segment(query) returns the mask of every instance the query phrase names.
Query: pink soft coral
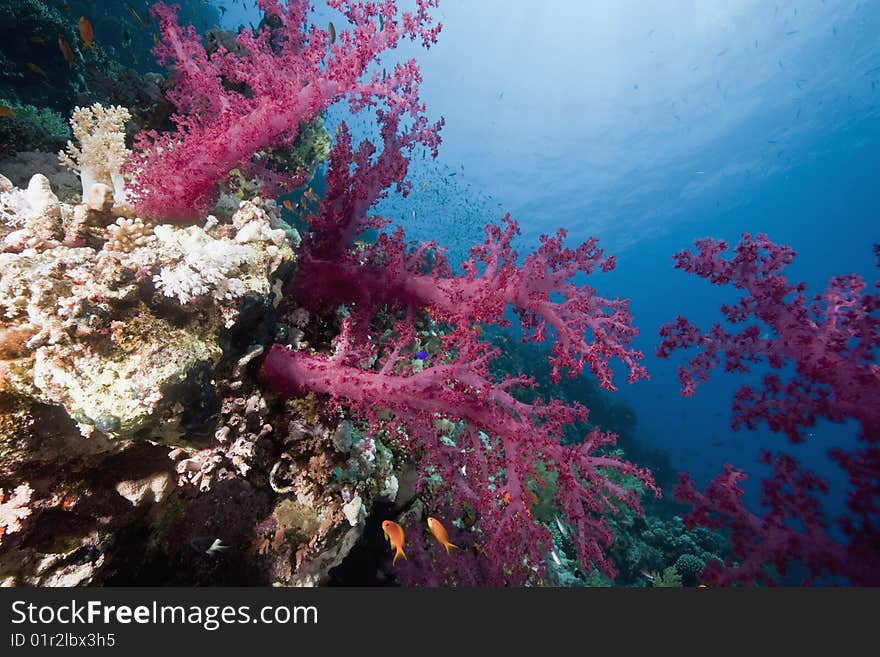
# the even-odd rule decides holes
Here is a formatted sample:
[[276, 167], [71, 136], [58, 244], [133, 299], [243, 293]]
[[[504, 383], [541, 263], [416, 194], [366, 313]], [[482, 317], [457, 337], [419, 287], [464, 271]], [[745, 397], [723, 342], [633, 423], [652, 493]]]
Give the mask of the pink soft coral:
[[178, 5], [155, 4], [151, 13], [158, 19], [161, 39], [153, 50], [160, 62], [174, 68], [174, 84], [168, 95], [178, 108], [173, 118], [178, 130], [172, 133], [143, 132], [136, 139], [137, 152], [128, 164], [128, 172], [133, 178], [133, 200], [140, 211], [152, 217], [173, 218], [197, 217], [207, 209], [217, 192], [218, 186], [236, 167], [263, 180], [266, 194], [273, 198], [290, 186], [302, 185], [311, 171], [276, 172], [264, 164], [262, 150], [291, 147], [302, 123], [310, 121], [331, 104], [347, 98], [355, 110], [382, 102], [391, 114], [417, 113], [417, 69], [408, 63], [397, 67], [393, 75], [381, 80], [377, 74], [366, 77], [367, 68], [384, 50], [393, 49], [402, 38], [419, 39], [427, 46], [434, 42], [441, 25], [432, 23], [428, 11], [437, 0], [418, 0], [417, 12], [398, 15], [394, 1], [374, 2], [329, 1], [329, 5], [341, 11], [352, 25], [350, 30], [340, 30], [333, 45], [327, 31], [314, 27], [306, 30], [307, 0], [257, 0], [266, 15], [265, 25], [255, 34], [246, 29], [237, 35], [235, 53], [221, 47], [208, 55], [193, 27], [183, 28], [177, 22]]
[[409, 129], [401, 133], [397, 114], [379, 113], [383, 146], [380, 151], [367, 139], [354, 148], [346, 125], [342, 125], [330, 157], [326, 193], [316, 212], [306, 218], [313, 231], [306, 237], [292, 291], [300, 302], [315, 308], [350, 304], [369, 311], [390, 302], [401, 303], [413, 311], [426, 309], [437, 322], [471, 326], [475, 323], [508, 326], [507, 310], [517, 313], [524, 339], [540, 342], [552, 337], [551, 376], [557, 382], [564, 370], [573, 378], [589, 367], [604, 388], [614, 390], [609, 360], [618, 358], [628, 367], [630, 383], [646, 376], [641, 353], [629, 346], [637, 334], [625, 300], [603, 298], [590, 286], [574, 284], [575, 276], [614, 269], [614, 257], [606, 257], [593, 238], [572, 249], [562, 245], [567, 233], [562, 229], [554, 236], [542, 236], [540, 247], [520, 264], [512, 243], [518, 232], [517, 223], [504, 216], [502, 227], [487, 225], [485, 241], [471, 250], [470, 258], [462, 265], [463, 275], [455, 275], [438, 244], [431, 242], [409, 250], [402, 229], [380, 236], [378, 242], [362, 251], [351, 250], [355, 237], [367, 229], [387, 227], [389, 220], [367, 213], [392, 184], [405, 195], [411, 190], [405, 176], [409, 162], [405, 154], [419, 143], [435, 151], [440, 140], [436, 135], [442, 122], [431, 127], [420, 113]]
[[772, 467], [772, 477], [762, 483], [762, 505], [766, 511], [759, 515], [748, 510], [742, 502], [743, 489], [739, 485], [747, 476], [729, 465], [701, 492], [688, 475], [682, 475], [674, 493], [675, 499], [693, 507], [685, 520], [688, 525], [727, 530], [730, 534], [732, 551], [738, 561], [730, 560], [724, 565], [716, 561], [709, 562], [701, 578], [712, 587], [738, 583], [776, 584], [777, 576], [788, 573], [792, 558], [797, 560], [811, 578], [843, 573], [847, 550], [829, 535], [829, 526], [815, 494], [828, 492], [827, 482], [803, 468], [794, 458], [783, 454], [774, 457], [765, 451], [761, 460]]
[[701, 494], [685, 475], [677, 491], [678, 498], [695, 505], [690, 521], [731, 529], [734, 549], [742, 564], [726, 572], [714, 569], [708, 574], [717, 582], [768, 580], [761, 564], [772, 564], [783, 574], [790, 559], [799, 560], [815, 578], [822, 573], [842, 574], [855, 584], [880, 584], [880, 445], [880, 367], [876, 364], [880, 335], [880, 295], [868, 292], [866, 283], [857, 275], [833, 277], [824, 293], [808, 303], [803, 284], [791, 285], [780, 271], [795, 255], [791, 248], [774, 244], [765, 236], [744, 234], [731, 259], [723, 258], [726, 242], [708, 239], [697, 241], [697, 253], [683, 252], [676, 255], [677, 267], [715, 282], [744, 290], [746, 295], [735, 304], [721, 309], [730, 324], [742, 324], [752, 316], [770, 329], [768, 333], [757, 323], [735, 333], [717, 323], [705, 334], [682, 317], [662, 328], [658, 356], [666, 358], [675, 350], [695, 346], [701, 351], [678, 371], [685, 395], [692, 395], [698, 382], [707, 380], [712, 370], [723, 361], [726, 372], [749, 372], [753, 364], [765, 361], [772, 370], [792, 369], [788, 382], [773, 371], [764, 377], [761, 391], [743, 385], [734, 396], [732, 426], [752, 428], [762, 421], [797, 444], [805, 439], [804, 431], [821, 418], [832, 421], [855, 420], [861, 428], [859, 438], [864, 447], [850, 451], [836, 448], [829, 454], [847, 473], [850, 485], [848, 507], [851, 513], [840, 525], [849, 542], [841, 545], [830, 538], [815, 494], [828, 488], [823, 480], [803, 470], [789, 455], [764, 456], [765, 462], [773, 466], [773, 477], [763, 484], [763, 503], [770, 511], [760, 518], [745, 510], [737, 483], [745, 477], [730, 467]]
[[[285, 180], [263, 164], [264, 151], [291, 146], [300, 126], [333, 102], [347, 99], [353, 111], [374, 110], [383, 148], [366, 139], [355, 145], [346, 123], [339, 125], [327, 175], [327, 191], [316, 213], [306, 218], [312, 230], [305, 238], [289, 293], [297, 302], [330, 315], [342, 309], [344, 317], [333, 355], [273, 347], [263, 362], [268, 381], [287, 394], [317, 393], [365, 421], [368, 429], [398, 443], [421, 464], [423, 477], [433, 473], [430, 499], [456, 516], [477, 515], [481, 557], [500, 583], [534, 582], [543, 572], [550, 545], [549, 530], [530, 516], [531, 490], [549, 486], [544, 473], [552, 472], [555, 501], [575, 532], [582, 561], [613, 572], [605, 551], [614, 537], [604, 518], [624, 504], [638, 509], [637, 483], [656, 492], [648, 473], [607, 452], [615, 437], [594, 429], [576, 446], [561, 445], [563, 427], [588, 418], [586, 409], [556, 401], [525, 403], [514, 395], [515, 388], [534, 385], [523, 376], [493, 381], [488, 365], [497, 352], [478, 339], [481, 324], [507, 325], [506, 310], [518, 313], [525, 338], [539, 341], [555, 337], [551, 363], [556, 380], [564, 370], [574, 377], [588, 366], [606, 388], [613, 389], [609, 359], [619, 358], [629, 367], [630, 381], [645, 376], [639, 353], [628, 346], [636, 333], [625, 301], [606, 299], [571, 281], [576, 276], [614, 267], [591, 239], [575, 249], [563, 247], [564, 231], [542, 239], [542, 245], [521, 264], [511, 246], [518, 226], [507, 218], [503, 227], [487, 227], [485, 243], [474, 248], [462, 275], [454, 275], [441, 250], [431, 243], [408, 249], [400, 229], [362, 250], [352, 247], [364, 229], [387, 227], [388, 220], [367, 213], [393, 187], [405, 196], [411, 190], [406, 174], [412, 150], [419, 144], [436, 154], [442, 122], [429, 124], [418, 96], [420, 73], [414, 60], [396, 66], [389, 75], [365, 77], [367, 67], [405, 36], [430, 46], [440, 29], [427, 14], [436, 0], [418, 0], [416, 13], [397, 15], [395, 3], [329, 1], [352, 25], [330, 46], [325, 30], [305, 28], [306, 1], [259, 0], [268, 20], [258, 34], [240, 33], [235, 54], [221, 48], [208, 55], [193, 30], [178, 27], [175, 9], [159, 3], [154, 10], [163, 37], [155, 53], [176, 71], [171, 99], [177, 106], [175, 134], [141, 134], [129, 171], [135, 178], [135, 202], [144, 213], [171, 219], [199, 214], [210, 204], [220, 182], [236, 167], [262, 178], [272, 196]], [[429, 356], [415, 364], [412, 347], [420, 341], [428, 324], [437, 334]], [[437, 423], [442, 419], [456, 428], [442, 438]], [[304, 178], [291, 171], [286, 182], [296, 185]]]
[[[604, 553], [614, 537], [603, 516], [617, 511], [618, 504], [638, 508], [637, 492], [613, 481], [622, 475], [633, 476], [655, 492], [648, 472], [597, 450], [614, 444], [614, 436], [593, 429], [579, 445], [563, 446], [559, 441], [566, 425], [587, 419], [587, 409], [555, 401], [526, 404], [512, 394], [516, 388], [533, 384], [525, 377], [512, 377], [496, 383], [489, 374], [489, 363], [498, 352], [476, 339], [469, 325], [459, 323], [424, 362], [412, 356], [418, 337], [417, 322], [412, 312], [399, 307], [394, 314], [394, 335], [385, 339], [359, 340], [352, 315], [346, 318], [333, 355], [326, 356], [274, 346], [263, 364], [266, 376], [279, 389], [290, 394], [320, 393], [366, 422], [368, 433], [382, 432], [420, 461], [421, 472], [439, 474], [439, 488], [433, 491], [434, 503], [448, 506], [461, 518], [466, 508], [479, 518], [481, 553], [496, 566], [497, 582], [520, 584], [541, 577], [550, 548], [550, 533], [530, 516], [531, 490], [548, 485], [541, 473], [545, 470], [555, 473], [555, 501], [577, 536], [577, 550], [584, 564], [592, 564], [612, 574], [613, 568]], [[444, 438], [440, 419], [455, 424]], [[364, 313], [357, 321], [367, 321]]]
[[[286, 293], [299, 304], [326, 316], [343, 308], [341, 330], [332, 355], [272, 347], [264, 362], [265, 377], [286, 395], [319, 394], [366, 423], [369, 432], [382, 432], [421, 464], [423, 492], [434, 508], [446, 509], [445, 520], [475, 516], [475, 534], [457, 540], [481, 546], [452, 556], [461, 565], [459, 583], [523, 584], [541, 578], [550, 548], [550, 531], [529, 514], [534, 490], [553, 485], [555, 503], [575, 531], [577, 549], [583, 563], [614, 572], [605, 552], [614, 537], [604, 518], [624, 504], [639, 509], [637, 486], [657, 492], [648, 473], [607, 452], [616, 437], [594, 429], [575, 447], [560, 444], [564, 427], [587, 419], [586, 408], [557, 401], [524, 403], [515, 396], [515, 389], [534, 385], [526, 376], [493, 381], [488, 366], [498, 352], [479, 339], [484, 324], [507, 325], [506, 311], [518, 312], [525, 340], [556, 339], [550, 358], [555, 379], [565, 370], [575, 376], [588, 366], [606, 388], [613, 389], [609, 360], [619, 358], [629, 367], [630, 381], [645, 376], [640, 353], [628, 346], [636, 333], [625, 301], [604, 299], [590, 287], [574, 285], [574, 276], [612, 269], [614, 263], [590, 240], [574, 249], [563, 247], [564, 231], [543, 239], [540, 247], [520, 264], [511, 244], [519, 229], [508, 217], [502, 227], [488, 226], [484, 243], [474, 248], [460, 275], [455, 274], [438, 244], [425, 243], [409, 248], [401, 228], [382, 234], [374, 244], [355, 246], [355, 238], [367, 228], [381, 229], [391, 222], [368, 212], [394, 185], [404, 196], [411, 190], [406, 178], [409, 151], [418, 143], [437, 151], [439, 124], [429, 125], [419, 110], [404, 124], [399, 113], [378, 111], [382, 148], [365, 139], [355, 146], [347, 126], [341, 125], [330, 157], [326, 192], [315, 213], [306, 218], [312, 231], [304, 238], [296, 274]], [[554, 483], [543, 480], [546, 472], [552, 473]], [[620, 483], [632, 477], [632, 487]]]
[[[316, 258], [307, 252], [302, 264], [307, 281], [322, 281], [314, 292], [327, 298], [339, 291], [362, 304], [376, 305], [395, 300], [414, 308], [427, 308], [435, 320], [454, 324], [479, 322], [484, 324], [509, 325], [504, 313], [510, 308], [518, 315], [525, 340], [541, 342], [552, 336], [551, 378], [558, 383], [563, 370], [574, 378], [587, 366], [605, 389], [615, 390], [608, 361], [616, 357], [627, 365], [631, 382], [647, 376], [639, 361], [641, 353], [628, 346], [638, 331], [633, 327], [626, 300], [604, 298], [588, 286], [579, 286], [570, 281], [577, 275], [610, 270], [614, 267], [614, 257], [605, 257], [593, 238], [574, 249], [564, 247], [565, 230], [560, 230], [554, 237], [542, 236], [540, 248], [519, 264], [511, 243], [518, 232], [518, 225], [506, 215], [502, 227], [487, 225], [485, 242], [471, 250], [471, 256], [462, 266], [465, 275], [455, 276], [435, 244], [423, 244], [412, 252], [407, 252], [402, 231], [382, 236], [376, 245], [357, 258], [330, 259]], [[356, 281], [357, 289], [353, 292], [349, 289]]]

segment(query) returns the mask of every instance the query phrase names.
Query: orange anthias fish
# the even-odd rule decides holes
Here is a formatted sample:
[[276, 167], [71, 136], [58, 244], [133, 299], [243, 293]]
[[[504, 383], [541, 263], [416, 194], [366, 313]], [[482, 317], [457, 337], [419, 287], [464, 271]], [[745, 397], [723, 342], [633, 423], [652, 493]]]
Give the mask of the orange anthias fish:
[[37, 65], [29, 62], [25, 65], [29, 70], [41, 76], [47, 80], [49, 79], [47, 74], [44, 69]]
[[450, 552], [450, 548], [458, 548], [458, 546], [450, 542], [447, 532], [445, 528], [440, 521], [433, 517], [429, 516], [427, 519], [427, 523], [431, 533], [435, 538], [446, 550], [448, 555]]
[[16, 112], [14, 109], [6, 106], [0, 105], [0, 117], [5, 117], [14, 115]]
[[70, 45], [64, 38], [59, 36], [58, 39], [58, 43], [59, 49], [70, 67], [72, 68], [74, 64], [74, 54]]
[[286, 199], [283, 201], [283, 205], [287, 210], [292, 211], [294, 210], [294, 207], [290, 199]]
[[91, 23], [85, 16], [81, 16], [79, 20], [79, 29], [80, 35], [86, 48], [90, 47], [94, 38], [94, 32]]
[[391, 545], [396, 551], [392, 563], [393, 566], [399, 557], [407, 558], [403, 550], [404, 542], [404, 529], [397, 523], [386, 519], [382, 524], [383, 531], [385, 536]]
[[[509, 491], [505, 491], [502, 496], [502, 499], [505, 505], [510, 504], [512, 498]], [[531, 497], [534, 502], [537, 503], [537, 496], [531, 491], [529, 491]], [[524, 510], [526, 514], [531, 517], [531, 511], [527, 506]]]

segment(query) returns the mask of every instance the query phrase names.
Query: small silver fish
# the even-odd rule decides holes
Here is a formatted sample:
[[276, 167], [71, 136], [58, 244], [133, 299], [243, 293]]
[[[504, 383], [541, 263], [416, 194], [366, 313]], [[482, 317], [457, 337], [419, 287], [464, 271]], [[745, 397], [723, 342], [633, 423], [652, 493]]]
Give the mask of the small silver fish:
[[191, 547], [198, 552], [214, 556], [220, 554], [230, 546], [223, 545], [222, 541], [219, 537], [212, 540], [210, 537], [195, 537], [190, 543]]
[[568, 537], [568, 530], [563, 524], [558, 516], [559, 515], [554, 515], [554, 519], [560, 532], [564, 537]]

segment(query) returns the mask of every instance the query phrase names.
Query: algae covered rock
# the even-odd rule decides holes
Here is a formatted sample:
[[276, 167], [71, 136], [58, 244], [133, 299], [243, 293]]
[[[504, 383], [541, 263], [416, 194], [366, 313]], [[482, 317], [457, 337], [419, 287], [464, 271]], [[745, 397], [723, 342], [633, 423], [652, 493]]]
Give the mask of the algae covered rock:
[[12, 188], [0, 193], [1, 219], [10, 229], [0, 263], [0, 391], [63, 407], [87, 436], [96, 430], [121, 437], [154, 425], [161, 436], [182, 415], [168, 391], [181, 389], [196, 368], [211, 368], [222, 358], [221, 335], [236, 322], [245, 294], [269, 295], [277, 287], [273, 275], [294, 256], [273, 204], [243, 201], [231, 224], [221, 225], [211, 217], [203, 226], [152, 225], [129, 213], [129, 208], [114, 205], [108, 189], [99, 189], [96, 198], [73, 207], [57, 200], [46, 177], [35, 175], [26, 190]]
[[185, 380], [189, 372], [200, 363], [212, 363], [219, 359], [221, 352], [216, 338], [198, 327], [177, 328], [165, 320], [146, 314], [129, 322], [111, 322], [110, 340], [97, 349], [82, 345], [67, 347], [44, 346], [36, 351], [33, 368], [34, 387], [41, 401], [60, 404], [81, 424], [84, 432], [91, 433], [89, 427], [108, 433], [128, 435], [148, 424], [167, 390]]

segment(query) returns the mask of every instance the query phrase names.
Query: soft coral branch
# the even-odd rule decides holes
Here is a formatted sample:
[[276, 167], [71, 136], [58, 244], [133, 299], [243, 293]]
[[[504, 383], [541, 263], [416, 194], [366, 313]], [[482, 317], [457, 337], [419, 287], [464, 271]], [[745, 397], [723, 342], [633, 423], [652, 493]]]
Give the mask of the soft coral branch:
[[[564, 246], [565, 230], [541, 238], [541, 246], [520, 263], [512, 244], [520, 229], [507, 215], [500, 226], [486, 226], [484, 242], [473, 248], [460, 276], [454, 274], [440, 247], [431, 241], [408, 250], [402, 229], [383, 235], [364, 252], [351, 252], [356, 237], [367, 229], [384, 229], [390, 221], [369, 211], [393, 186], [406, 197], [412, 187], [405, 178], [412, 149], [420, 144], [436, 155], [442, 121], [431, 125], [424, 116], [424, 105], [416, 100], [421, 78], [415, 62], [408, 62], [394, 71], [395, 87], [413, 95], [411, 100], [378, 112], [382, 149], [365, 139], [355, 147], [346, 124], [341, 125], [329, 161], [326, 193], [315, 213], [306, 217], [311, 230], [304, 243], [292, 291], [301, 303], [326, 310], [341, 304], [370, 309], [389, 303], [402, 303], [417, 311], [428, 309], [436, 321], [470, 326], [476, 323], [507, 325], [505, 314], [509, 308], [518, 315], [524, 339], [539, 342], [554, 337], [550, 360], [552, 380], [558, 381], [564, 371], [573, 378], [589, 367], [605, 389], [615, 390], [609, 361], [616, 357], [628, 367], [630, 382], [647, 377], [639, 351], [628, 346], [637, 334], [626, 300], [603, 298], [591, 287], [574, 283], [576, 277], [614, 269], [615, 259], [604, 254], [593, 238], [572, 249]], [[409, 119], [405, 127], [402, 120], [405, 114]]]
[[880, 367], [876, 362], [876, 350], [880, 343], [880, 295], [865, 293], [866, 285], [858, 275], [833, 277], [824, 293], [808, 303], [803, 284], [791, 285], [779, 271], [795, 257], [790, 248], [773, 244], [765, 235], [745, 235], [729, 261], [720, 256], [728, 247], [723, 241], [700, 240], [697, 253], [683, 252], [676, 255], [677, 267], [721, 285], [730, 285], [747, 293], [734, 305], [721, 307], [728, 321], [738, 325], [752, 316], [770, 330], [763, 336], [760, 324], [752, 324], [736, 334], [716, 324], [705, 334], [683, 317], [662, 327], [658, 356], [667, 357], [675, 350], [696, 346], [701, 351], [678, 371], [685, 395], [692, 395], [698, 382], [707, 380], [712, 370], [723, 361], [726, 371], [749, 372], [752, 364], [764, 361], [775, 370], [794, 364], [795, 374], [788, 384], [775, 374], [766, 375], [761, 392], [744, 385], [736, 394], [734, 426], [754, 427], [763, 419], [776, 431], [783, 431], [794, 443], [803, 440], [803, 429], [814, 425], [819, 417], [835, 421], [851, 417], [860, 423], [864, 439], [878, 440], [880, 434]]
[[677, 492], [680, 499], [695, 505], [689, 521], [729, 527], [740, 566], [724, 574], [714, 573], [717, 582], [765, 580], [758, 565], [766, 561], [784, 573], [788, 559], [799, 560], [815, 578], [823, 572], [843, 575], [856, 584], [880, 583], [880, 562], [876, 545], [880, 544], [880, 367], [876, 363], [880, 337], [880, 295], [868, 292], [866, 283], [857, 275], [833, 277], [824, 292], [808, 302], [805, 284], [790, 284], [781, 271], [796, 255], [789, 247], [775, 245], [765, 236], [744, 234], [731, 259], [725, 259], [726, 242], [708, 239], [698, 241], [696, 253], [686, 251], [676, 255], [677, 267], [721, 285], [730, 285], [747, 293], [735, 304], [721, 308], [729, 324], [742, 324], [752, 317], [760, 322], [733, 333], [717, 323], [705, 334], [683, 317], [662, 327], [658, 357], [669, 357], [675, 350], [698, 346], [700, 352], [678, 371], [685, 395], [692, 395], [698, 382], [707, 381], [712, 370], [723, 362], [726, 372], [749, 372], [754, 364], [766, 362], [772, 370], [793, 369], [788, 381], [774, 371], [764, 376], [761, 391], [745, 385], [734, 394], [732, 426], [752, 428], [765, 421], [772, 431], [784, 433], [794, 444], [805, 440], [804, 430], [822, 419], [838, 422], [852, 418], [860, 425], [859, 438], [866, 446], [857, 450], [833, 449], [829, 455], [846, 471], [850, 486], [846, 503], [851, 514], [840, 521], [848, 543], [840, 543], [829, 537], [816, 494], [825, 492], [826, 484], [785, 455], [764, 459], [773, 466], [773, 476], [763, 484], [763, 504], [771, 510], [760, 519], [743, 508], [737, 483], [745, 477], [730, 467], [701, 494], [689, 479], [683, 479]]
[[[436, 154], [442, 122], [429, 124], [417, 95], [421, 76], [414, 61], [397, 66], [389, 77], [372, 76], [366, 87], [356, 84], [350, 100], [354, 110], [374, 105], [381, 144], [365, 139], [356, 144], [346, 124], [340, 125], [329, 159], [326, 191], [315, 212], [305, 218], [311, 229], [303, 241], [294, 278], [284, 295], [322, 315], [344, 315], [332, 354], [310, 353], [274, 346], [263, 363], [266, 378], [286, 395], [318, 394], [346, 412], [365, 421], [369, 430], [389, 437], [420, 465], [421, 482], [431, 501], [460, 518], [477, 514], [481, 560], [488, 560], [499, 584], [537, 581], [544, 569], [551, 538], [546, 526], [530, 517], [531, 488], [540, 484], [544, 468], [555, 473], [556, 501], [578, 537], [577, 551], [585, 563], [613, 572], [605, 551], [614, 537], [604, 517], [624, 506], [639, 507], [637, 492], [616, 482], [630, 477], [656, 493], [650, 474], [609, 453], [615, 437], [594, 429], [579, 446], [562, 446], [562, 431], [571, 423], [586, 420], [586, 409], [554, 401], [526, 403], [516, 397], [516, 388], [535, 386], [525, 375], [496, 382], [489, 376], [489, 363], [498, 353], [479, 338], [480, 324], [506, 325], [508, 309], [518, 313], [525, 338], [537, 341], [556, 337], [551, 357], [554, 379], [565, 369], [574, 377], [589, 366], [606, 388], [613, 389], [609, 360], [619, 358], [629, 367], [631, 380], [645, 376], [640, 353], [628, 347], [636, 333], [625, 301], [601, 298], [592, 288], [575, 284], [575, 276], [613, 269], [614, 260], [605, 256], [591, 239], [573, 250], [563, 246], [565, 231], [543, 238], [540, 247], [521, 263], [511, 245], [519, 229], [508, 217], [500, 227], [487, 226], [485, 242], [475, 248], [457, 276], [435, 242], [408, 248], [402, 229], [380, 235], [374, 245], [354, 247], [357, 236], [368, 228], [381, 229], [391, 222], [369, 212], [393, 187], [405, 197], [412, 188], [406, 176], [412, 150], [419, 144]], [[429, 23], [424, 13], [434, 3], [423, 1], [414, 15], [401, 19], [405, 31]], [[432, 326], [430, 354], [414, 359], [426, 325]], [[349, 19], [357, 25], [370, 5], [351, 5]], [[443, 419], [456, 425], [451, 435], [444, 435], [437, 425]], [[389, 2], [380, 7], [386, 27], [393, 16]], [[436, 34], [423, 27], [423, 35], [429, 42]]]
[[[365, 80], [367, 68], [386, 50], [393, 49], [402, 38], [419, 39], [427, 46], [434, 42], [441, 25], [434, 25], [427, 10], [436, 4], [433, 0], [419, 0], [417, 12], [397, 14], [394, 2], [365, 3], [336, 0], [329, 3], [348, 17], [351, 29], [339, 31], [337, 42], [329, 46], [329, 33], [318, 28], [306, 29], [307, 0], [260, 0], [259, 5], [268, 18], [256, 34], [244, 29], [237, 37], [237, 52], [231, 52], [221, 47], [209, 55], [192, 27], [184, 28], [177, 23], [177, 7], [158, 3], [151, 10], [159, 22], [161, 39], [153, 50], [160, 62], [174, 68], [175, 84], [168, 94], [179, 110], [173, 117], [177, 130], [172, 133], [141, 132], [136, 141], [138, 153], [129, 161], [128, 172], [134, 179], [134, 202], [143, 213], [164, 218], [193, 217], [206, 210], [217, 192], [217, 185], [235, 168], [247, 170], [252, 158], [264, 149], [288, 147], [293, 144], [301, 124], [312, 120], [332, 103], [348, 98], [354, 110], [385, 101], [390, 113], [418, 113], [412, 67], [398, 67], [398, 73], [387, 81]], [[303, 182], [296, 172], [290, 172], [291, 185]], [[264, 190], [274, 196], [282, 190]]]
[[[558, 474], [556, 500], [578, 537], [577, 549], [583, 562], [614, 572], [604, 553], [614, 537], [603, 516], [623, 504], [639, 509], [637, 493], [612, 482], [608, 472], [632, 476], [656, 492], [648, 472], [613, 456], [596, 452], [614, 443], [614, 436], [594, 430], [577, 446], [564, 446], [559, 442], [563, 428], [573, 422], [586, 420], [586, 409], [557, 402], [527, 404], [516, 399], [509, 390], [511, 383], [529, 384], [528, 379], [517, 379], [498, 385], [489, 377], [488, 364], [495, 352], [461, 331], [444, 338], [444, 352], [465, 352], [469, 357], [441, 359], [419, 370], [399, 358], [401, 344], [407, 347], [412, 334], [404, 330], [372, 370], [361, 367], [363, 351], [351, 358], [329, 357], [274, 346], [264, 362], [264, 373], [277, 388], [289, 394], [320, 393], [367, 422], [372, 431], [384, 430], [399, 440], [407, 453], [420, 455], [422, 468], [436, 472], [442, 479], [440, 498], [460, 511], [464, 502], [478, 514], [484, 538], [482, 549], [488, 559], [498, 561], [505, 583], [521, 583], [542, 574], [549, 549], [549, 532], [530, 517], [530, 485], [539, 477], [538, 462]], [[435, 424], [441, 417], [462, 425], [453, 440], [443, 440]], [[407, 327], [408, 319], [397, 323]]]
[[827, 492], [827, 483], [813, 473], [803, 470], [796, 460], [786, 455], [771, 456], [766, 452], [761, 460], [772, 466], [772, 477], [762, 483], [764, 514], [759, 516], [749, 511], [742, 502], [743, 489], [739, 485], [747, 476], [728, 464], [723, 473], [711, 482], [703, 492], [699, 491], [690, 476], [682, 475], [674, 493], [676, 499], [692, 506], [686, 521], [688, 525], [729, 530], [731, 537], [731, 548], [739, 561], [728, 560], [724, 566], [719, 562], [710, 562], [701, 577], [710, 586], [722, 586], [740, 582], [775, 584], [778, 576], [787, 574], [794, 559], [806, 568], [811, 577], [843, 574], [846, 550], [829, 536], [829, 527], [815, 494]]
[[298, 297], [306, 301], [356, 304], [371, 307], [395, 300], [416, 309], [427, 309], [435, 320], [455, 325], [480, 323], [506, 325], [505, 313], [510, 307], [519, 317], [524, 339], [539, 342], [555, 337], [550, 358], [552, 379], [558, 382], [563, 370], [574, 378], [587, 366], [605, 389], [615, 390], [609, 360], [619, 358], [628, 368], [631, 382], [648, 375], [639, 361], [643, 354], [628, 346], [636, 334], [626, 300], [603, 298], [592, 287], [572, 283], [574, 276], [613, 269], [614, 257], [606, 257], [592, 238], [575, 249], [563, 247], [564, 230], [553, 237], [544, 236], [540, 247], [520, 265], [511, 244], [519, 228], [507, 215], [502, 227], [487, 225], [485, 242], [472, 249], [471, 256], [463, 265], [464, 275], [455, 276], [435, 245], [423, 244], [413, 252], [407, 252], [402, 230], [381, 237], [367, 254], [332, 260], [316, 257], [307, 250], [301, 262], [301, 280], [308, 281], [308, 289], [300, 285]]

